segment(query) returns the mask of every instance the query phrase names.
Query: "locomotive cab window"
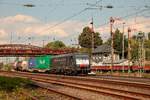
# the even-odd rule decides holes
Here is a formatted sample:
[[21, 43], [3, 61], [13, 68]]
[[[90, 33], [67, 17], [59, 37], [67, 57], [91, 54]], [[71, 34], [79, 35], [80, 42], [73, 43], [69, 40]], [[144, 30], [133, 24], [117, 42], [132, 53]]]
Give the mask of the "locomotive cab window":
[[89, 65], [89, 59], [88, 58], [78, 57], [76, 59], [76, 64], [78, 65], [82, 64]]

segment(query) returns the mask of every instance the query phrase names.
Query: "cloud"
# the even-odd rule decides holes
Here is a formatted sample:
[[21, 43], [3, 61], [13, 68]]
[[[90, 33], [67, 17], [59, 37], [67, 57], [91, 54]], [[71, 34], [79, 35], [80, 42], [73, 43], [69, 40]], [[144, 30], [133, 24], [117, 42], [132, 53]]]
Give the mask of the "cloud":
[[148, 28], [150, 22], [150, 18], [140, 17], [135, 18], [137, 19], [130, 19], [128, 22], [128, 26], [129, 24], [132, 29], [136, 29], [137, 32], [140, 31], [146, 32], [144, 33], [150, 32], [150, 28]]
[[39, 21], [31, 16], [23, 15], [19, 14], [15, 16], [11, 16], [3, 18], [0, 19], [0, 23], [10, 24], [22, 22], [23, 23], [28, 23], [35, 22]]
[[7, 34], [5, 30], [1, 29], [0, 30], [0, 38], [3, 39], [6, 35]]
[[48, 27], [53, 25], [51, 24], [42, 24], [41, 22], [41, 24], [29, 26], [21, 30], [23, 32], [21, 33], [28, 34], [35, 34], [41, 36], [48, 35], [52, 35], [60, 37], [64, 37], [68, 36], [68, 35], [64, 29], [60, 27], [57, 27], [53, 29], [51, 29]]
[[[0, 31], [1, 39], [7, 39], [10, 37], [10, 33], [13, 33], [14, 41], [17, 41], [18, 37], [17, 39], [18, 36], [23, 37], [24, 41], [28, 41], [27, 38], [31, 36], [35, 38], [38, 38], [37, 41], [41, 41], [41, 37], [49, 37], [53, 38], [62, 39], [66, 42], [67, 41], [74, 36], [76, 36], [76, 37], [81, 33], [83, 28], [86, 26], [91, 26], [87, 24], [89, 23], [80, 21], [70, 20], [62, 24], [55, 26], [58, 22], [56, 21], [44, 23], [40, 20], [36, 18], [31, 16], [18, 14], [19, 15], [4, 17], [6, 18], [0, 18]], [[149, 32], [150, 32], [150, 28], [149, 22], [150, 24], [150, 18], [141, 17], [137, 17], [135, 21], [135, 18], [131, 18], [126, 20], [123, 20], [126, 22], [125, 27], [125, 32], [127, 35], [127, 28], [130, 27], [133, 29], [137, 29], [137, 31], [132, 33], [137, 33], [138, 31]], [[110, 36], [110, 26], [108, 23], [107, 25], [100, 27], [94, 27], [95, 31], [102, 33], [101, 34], [102, 39], [107, 40]], [[113, 31], [117, 28], [119, 28], [122, 32], [122, 22], [124, 21], [116, 21], [114, 24]], [[24, 38], [25, 36], [26, 40]]]
[[[82, 29], [85, 25], [85, 23], [80, 21], [73, 21], [71, 20], [57, 26], [53, 27], [55, 25], [60, 22], [58, 22], [56, 21], [44, 23], [40, 20], [31, 16], [18, 14], [19, 15], [4, 17], [6, 18], [0, 18], [0, 34], [4, 34], [2, 35], [8, 38], [8, 35], [11, 33], [13, 33], [13, 37], [17, 39], [17, 36], [24, 37], [31, 37], [29, 36], [38, 37], [47, 36], [51, 37], [66, 38], [75, 35], [76, 33], [79, 34], [82, 30]], [[26, 38], [25, 42], [27, 40]]]

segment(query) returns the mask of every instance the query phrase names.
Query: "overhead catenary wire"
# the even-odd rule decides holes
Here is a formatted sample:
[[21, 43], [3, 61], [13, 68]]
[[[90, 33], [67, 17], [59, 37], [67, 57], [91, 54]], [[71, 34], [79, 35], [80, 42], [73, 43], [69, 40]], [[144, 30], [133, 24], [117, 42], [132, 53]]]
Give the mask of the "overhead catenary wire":
[[[133, 24], [125, 24], [124, 28], [125, 27], [129, 27], [134, 26], [139, 24], [148, 23], [150, 22], [148, 21], [140, 21], [142, 22], [138, 22]], [[109, 32], [109, 27], [106, 27], [102, 29], [97, 29], [100, 31], [107, 31], [108, 30]], [[120, 27], [116, 27], [119, 28], [123, 26], [118, 26]], [[115, 27], [112, 28], [117, 29]]]
[[[63, 4], [65, 3], [60, 3], [60, 2], [65, 0], [61, 0], [61, 1], [55, 4], [50, 3], [44, 4], [35, 4], [35, 7], [45, 7], [54, 6], [63, 5], [64, 6], [69, 5], [73, 6], [82, 5], [87, 5], [83, 3], [67, 3]], [[28, 4], [32, 4], [34, 2], [29, 1], [31, 2], [26, 2], [22, 3], [14, 2], [0, 1], [0, 4], [6, 5], [17, 6], [24, 6], [24, 3]]]
[[[142, 13], [146, 11], [149, 11], [149, 9], [142, 9], [142, 10], [132, 13], [129, 14], [124, 16], [118, 17], [120, 19], [124, 19], [134, 15], [142, 12]], [[98, 26], [101, 27], [109, 24], [109, 22], [105, 22], [107, 23], [104, 23]]]
[[[77, 13], [74, 14], [66, 18], [60, 22], [59, 22], [52, 26], [47, 28], [48, 29], [43, 29], [46, 30], [51, 29], [56, 27], [56, 26], [60, 25], [73, 18], [79, 15], [89, 9], [90, 8], [86, 8], [82, 10]], [[149, 10], [150, 9], [142, 9], [142, 10], [129, 14], [118, 18], [123, 19], [124, 19], [128, 17], [132, 16], [139, 13]], [[108, 24], [109, 24], [109, 22], [105, 22], [107, 23], [104, 23], [98, 26], [100, 27], [104, 26]], [[42, 31], [43, 31], [43, 30], [42, 29]]]
[[[60, 25], [64, 23], [72, 18], [73, 18], [79, 15], [89, 9], [87, 8], [84, 9], [66, 18], [52, 26], [51, 26], [46, 29], [43, 30], [46, 30], [51, 29], [56, 27], [56, 26]], [[134, 13], [129, 14], [125, 16], [119, 18], [123, 18], [121, 19], [129, 17], [138, 13], [144, 12], [145, 11], [149, 9], [143, 9]], [[109, 24], [109, 22], [105, 22], [107, 23], [104, 23], [98, 26], [100, 27], [104, 26], [108, 24]], [[99, 0], [94, 4], [97, 4], [101, 1], [103, 0]], [[5, 1], [6, 4], [10, 4], [12, 3], [6, 2]], [[20, 4], [18, 3], [16, 3], [16, 4]], [[1, 3], [2, 3], [4, 2], [0, 2]], [[14, 3], [14, 4], [15, 4], [15, 3]]]
[[[43, 29], [46, 30], [51, 29], [56, 27], [56, 26], [60, 25], [73, 18], [79, 15], [87, 10], [87, 8], [86, 8], [82, 10], [77, 13], [74, 14], [64, 19], [60, 22], [59, 22], [52, 26], [45, 29]], [[42, 30], [42, 31], [43, 31], [43, 30]]]
[[[84, 8], [84, 9], [66, 18], [60, 22], [56, 23], [56, 24], [46, 29], [43, 30], [46, 30], [51, 29], [55, 27], [64, 23], [72, 18], [73, 18], [79, 15], [89, 9], [90, 8]], [[99, 0], [95, 2], [94, 5], [95, 5], [102, 1], [103, 0]]]

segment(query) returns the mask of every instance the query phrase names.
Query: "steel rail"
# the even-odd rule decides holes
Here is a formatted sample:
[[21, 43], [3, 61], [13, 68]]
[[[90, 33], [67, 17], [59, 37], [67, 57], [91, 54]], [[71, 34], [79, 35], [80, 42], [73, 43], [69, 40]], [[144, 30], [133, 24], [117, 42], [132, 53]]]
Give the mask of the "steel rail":
[[[47, 87], [42, 84], [40, 83], [42, 82], [37, 81], [39, 82], [32, 80], [34, 83], [33, 84], [40, 87], [41, 88], [43, 88], [56, 93], [69, 97], [76, 100], [85, 100], [85, 98], [81, 97], [74, 96], [73, 94], [68, 94], [68, 91], [67, 93], [63, 91], [60, 91], [56, 89], [49, 87]], [[15, 77], [19, 77], [24, 78], [31, 79], [31, 78], [27, 76], [23, 76], [19, 75], [21, 76], [17, 75], [13, 76], [14, 75], [9, 75], [9, 73], [5, 74], [7, 75], [3, 74], [1, 75], [0, 73], [0, 76]], [[27, 93], [23, 92], [21, 93], [24, 94], [28, 96], [33, 100], [40, 100], [35, 97]], [[86, 100], [87, 100], [87, 99], [86, 98]], [[90, 99], [89, 98], [89, 100], [90, 100]]]
[[144, 83], [142, 82], [144, 81], [139, 82], [127, 80], [123, 80], [119, 79], [121, 80], [117, 79], [116, 80], [114, 79], [97, 78], [85, 77], [68, 76], [61, 75], [47, 74], [43, 74], [35, 73], [21, 72], [12, 72], [4, 71], [0, 71], [0, 72], [9, 73], [13, 73], [18, 74], [16, 73], [20, 74], [19, 73], [21, 74], [32, 75], [42, 76], [47, 77], [52, 77], [50, 78], [55, 77], [53, 78], [58, 77], [65, 79], [69, 79], [70, 78], [76, 80], [88, 81], [97, 82], [105, 83], [110, 84], [108, 83], [113, 84], [122, 85], [135, 87], [140, 88], [147, 88], [145, 89], [150, 88], [150, 84]]
[[[63, 78], [69, 78], [70, 77], [76, 79], [80, 79], [81, 78], [87, 80], [85, 79], [96, 80], [102, 81], [101, 80], [105, 81], [106, 79], [106, 82], [108, 78], [109, 80], [107, 81], [118, 81], [122, 83], [126, 83], [127, 82], [133, 84], [131, 83], [137, 84], [135, 83], [140, 84], [144, 85], [142, 84], [150, 86], [150, 84], [144, 82], [146, 81], [150, 82], [150, 79], [146, 78], [142, 78], [132, 77], [124, 77], [110, 76], [107, 77], [107, 75], [103, 77], [95, 76], [97, 77], [86, 76], [88, 77], [83, 76], [85, 77], [81, 76], [74, 76], [76, 77], [72, 76], [66, 76], [62, 75], [48, 74], [33, 73], [23, 72], [16, 72], [19, 73], [33, 75], [33, 74], [37, 74], [41, 76], [50, 77], [56, 77], [57, 76]], [[10, 72], [13, 73], [17, 73], [15, 72]], [[2, 72], [6, 72], [8, 71], [4, 71]]]
[[[130, 86], [140, 88], [146, 88], [144, 89], [150, 88], [150, 84], [144, 83], [143, 82], [143, 81], [138, 82], [134, 81], [117, 79], [116, 80], [114, 79], [97, 78], [85, 77], [68, 76], [60, 75], [58, 75], [41, 74], [29, 73], [23, 72], [24, 74], [33, 75], [37, 75], [47, 77], [60, 77], [64, 79], [70, 78], [76, 80], [89, 81], [96, 82], [105, 83], [110, 84], [108, 83], [113, 84], [122, 85], [126, 86]], [[23, 73], [21, 72], [16, 72], [19, 73]]]
[[[118, 90], [107, 88], [103, 88], [102, 86], [101, 90], [97, 90], [95, 86], [91, 86], [79, 84], [72, 83], [71, 85], [71, 83], [59, 82], [55, 81], [47, 80], [36, 79], [32, 78], [33, 80], [38, 81], [45, 83], [49, 83], [53, 84], [51, 83], [59, 84], [64, 86], [71, 87], [75, 88], [82, 89], [89, 91], [96, 92], [97, 93], [106, 95], [118, 98], [130, 100], [137, 100], [141, 98], [139, 98], [134, 96], [128, 95], [119, 94]], [[120, 90], [120, 92], [124, 92], [122, 91]], [[118, 93], [116, 93], [117, 90]], [[99, 86], [98, 88], [100, 88]], [[110, 92], [111, 91], [113, 92]]]
[[[132, 96], [134, 94], [134, 95], [137, 95], [141, 97], [144, 95], [144, 97], [146, 97], [146, 98], [150, 98], [150, 95], [147, 94], [142, 94], [142, 93], [135, 93], [135, 92], [130, 92], [130, 91], [116, 90], [116, 89], [110, 89], [110, 88], [106, 88], [106, 87], [100, 87], [100, 86], [92, 86], [92, 85], [83, 84], [83, 83], [82, 84], [81, 83], [80, 84], [76, 82], [76, 83], [69, 83], [69, 82], [67, 82], [65, 80], [66, 84], [76, 84], [76, 85], [84, 85], [84, 86], [87, 86], [86, 88], [88, 88], [88, 87], [103, 88], [103, 89], [111, 90], [111, 91], [115, 91], [116, 92], [118, 91], [118, 93], [121, 93], [122, 92], [122, 93], [124, 92], [125, 93], [127, 94], [127, 93], [130, 93], [131, 94], [132, 93]], [[56, 79], [55, 80], [54, 79], [52, 80], [52, 79], [49, 79], [50, 77], [48, 78], [48, 77], [45, 77], [44, 75], [39, 75], [37, 76], [37, 74], [27, 74], [26, 77], [29, 77], [33, 79], [34, 78], [34, 80], [40, 80], [41, 79], [41, 82], [43, 80], [44, 82], [48, 82], [49, 80], [51, 80], [51, 81], [59, 82], [59, 84], [65, 84], [64, 81], [62, 81], [59, 79], [59, 80], [57, 80]], [[65, 79], [64, 77], [61, 76], [61, 78]], [[33, 75], [36, 75], [35, 77]], [[32, 75], [31, 77], [30, 75]], [[55, 76], [55, 78], [57, 77]], [[70, 78], [72, 78], [71, 76]], [[137, 97], [136, 99], [138, 99]], [[130, 96], [128, 95], [130, 97]], [[19, 74], [20, 75], [20, 74]], [[24, 76], [24, 75], [23, 75]], [[44, 77], [43, 76], [44, 76]], [[40, 78], [41, 77], [41, 78]], [[37, 79], [38, 78], [38, 79]], [[82, 79], [82, 78], [81, 79]], [[79, 79], [78, 80], [79, 80]], [[83, 81], [83, 80], [82, 80]], [[84, 80], [85, 81], [85, 80]], [[71, 86], [71, 85], [70, 85]], [[133, 99], [133, 98], [132, 99]]]
[[46, 83], [44, 81], [42, 84], [42, 81], [39, 81], [33, 80], [34, 84], [42, 88], [44, 88], [50, 91], [52, 91], [56, 93], [61, 94], [74, 99], [79, 100], [86, 100], [84, 98], [75, 96], [71, 94], [70, 95], [67, 91], [67, 93], [63, 91], [59, 91], [59, 90], [43, 85]]

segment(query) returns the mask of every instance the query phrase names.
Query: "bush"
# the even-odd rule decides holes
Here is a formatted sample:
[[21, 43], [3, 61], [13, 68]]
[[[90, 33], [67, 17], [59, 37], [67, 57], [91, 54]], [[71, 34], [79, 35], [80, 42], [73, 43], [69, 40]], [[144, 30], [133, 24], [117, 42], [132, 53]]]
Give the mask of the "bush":
[[2, 90], [10, 92], [17, 89], [18, 88], [25, 86], [32, 83], [31, 82], [31, 81], [27, 79], [20, 78], [14, 77], [16, 78], [6, 77], [0, 76], [0, 90]]

